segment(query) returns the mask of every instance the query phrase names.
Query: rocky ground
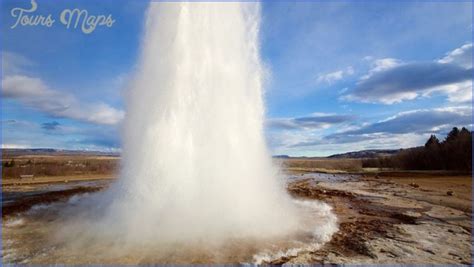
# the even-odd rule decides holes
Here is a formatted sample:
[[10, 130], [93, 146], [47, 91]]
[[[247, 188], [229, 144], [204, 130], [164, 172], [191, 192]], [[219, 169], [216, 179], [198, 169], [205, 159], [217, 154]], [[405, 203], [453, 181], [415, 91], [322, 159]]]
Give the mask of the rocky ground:
[[[472, 229], [471, 218], [472, 208], [471, 199], [471, 176], [451, 176], [440, 174], [412, 173], [384, 173], [363, 175], [305, 173], [291, 174], [288, 185], [288, 191], [296, 198], [321, 200], [331, 205], [338, 218], [340, 230], [333, 236], [332, 240], [316, 251], [302, 252], [294, 256], [286, 256], [267, 263], [276, 264], [345, 264], [462, 264], [471, 265], [471, 235]], [[3, 207], [2, 216], [4, 220], [37, 204], [56, 202], [68, 199], [73, 195], [101, 190], [107, 186], [110, 180], [106, 179], [100, 181], [85, 181], [72, 186], [65, 183], [60, 184], [24, 183], [17, 182], [3, 186]]]
[[334, 235], [331, 241], [318, 251], [302, 253], [293, 257], [282, 258], [272, 263], [277, 264], [287, 263], [292, 264], [302, 263], [339, 264], [349, 263], [354, 264], [460, 264], [471, 265], [471, 233], [472, 229], [471, 218], [472, 207], [471, 202], [471, 176], [452, 176], [440, 175], [387, 173], [383, 174], [358, 176], [352, 179], [333, 181], [329, 179], [322, 181], [304, 177], [291, 182], [288, 187], [289, 193], [298, 198], [319, 199], [331, 204], [339, 219], [339, 232]]

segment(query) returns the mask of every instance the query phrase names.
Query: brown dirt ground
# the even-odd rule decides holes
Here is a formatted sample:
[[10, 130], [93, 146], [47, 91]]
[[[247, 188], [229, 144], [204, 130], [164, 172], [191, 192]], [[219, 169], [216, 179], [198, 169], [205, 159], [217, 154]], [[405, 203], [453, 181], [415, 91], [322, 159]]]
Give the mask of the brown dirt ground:
[[[288, 184], [288, 191], [296, 198], [318, 199], [331, 204], [339, 220], [339, 231], [320, 250], [301, 253], [294, 257], [285, 257], [268, 263], [273, 264], [306, 264], [310, 263], [317, 264], [424, 264], [471, 264], [471, 223], [472, 201], [471, 193], [472, 177], [467, 175], [460, 176], [412, 173], [382, 173], [364, 175], [355, 181], [329, 182], [315, 182], [305, 178]], [[101, 188], [92, 187], [90, 188], [76, 188], [59, 192], [49, 192], [22, 199], [13, 204], [3, 205], [3, 216], [26, 210], [34, 204], [54, 202], [66, 199], [75, 194], [100, 190]], [[7, 192], [11, 188], [20, 188], [45, 183], [100, 179], [100, 177], [39, 177], [32, 181], [3, 181], [3, 190]]]
[[271, 263], [275, 264], [290, 263], [342, 264], [347, 263], [385, 264], [389, 263], [408, 264], [471, 264], [471, 213], [472, 209], [471, 198], [471, 176], [450, 176], [435, 174], [377, 174], [365, 175], [355, 182], [327, 183], [323, 182], [315, 183], [309, 180], [299, 181], [289, 184], [288, 189], [291, 194], [296, 197], [322, 200], [332, 205], [339, 219], [339, 230], [321, 250], [302, 254], [292, 258], [283, 258]]
[[21, 179], [17, 178], [7, 179], [2, 179], [2, 186], [4, 186], [6, 191], [10, 186], [20, 186], [38, 184], [62, 183], [82, 181], [86, 181], [112, 179], [116, 177], [111, 174], [104, 175], [100, 174], [96, 175], [92, 175], [82, 175], [60, 176], [49, 176], [29, 178], [25, 178]]

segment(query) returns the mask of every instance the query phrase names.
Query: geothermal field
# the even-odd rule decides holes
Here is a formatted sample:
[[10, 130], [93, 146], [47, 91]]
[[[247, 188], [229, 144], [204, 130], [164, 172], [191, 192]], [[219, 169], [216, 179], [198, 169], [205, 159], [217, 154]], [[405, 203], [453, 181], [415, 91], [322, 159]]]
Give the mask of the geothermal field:
[[454, 171], [414, 171], [364, 167], [362, 158], [308, 158], [272, 157], [265, 134], [265, 100], [266, 72], [260, 50], [261, 7], [259, 3], [223, 3], [151, 2], [146, 12], [138, 62], [125, 93], [125, 115], [121, 124], [121, 153], [100, 153], [83, 151], [2, 149], [2, 200], [2, 260], [4, 264], [261, 264], [471, 264], [472, 205], [470, 173]]
[[26, 219], [35, 223], [34, 234], [32, 249], [42, 248], [24, 260], [36, 263], [105, 263], [204, 262], [208, 259], [219, 262], [251, 262], [295, 251], [313, 249], [327, 241], [337, 229], [336, 218], [328, 205], [315, 201], [293, 200], [286, 191], [284, 178], [272, 162], [263, 134], [263, 72], [260, 60], [258, 39], [260, 12], [258, 4], [223, 3], [152, 3], [147, 12], [141, 59], [127, 96], [127, 111], [124, 124], [122, 161], [118, 178], [103, 192], [88, 195], [75, 195], [65, 203], [55, 203], [48, 206], [33, 206], [26, 217], [17, 218], [17, 224]]
[[[432, 172], [398, 172], [365, 170], [358, 167], [359, 159], [296, 159], [276, 160], [275, 164], [280, 165], [286, 189], [300, 221], [299, 231], [283, 233], [287, 235], [245, 237], [228, 235], [214, 236], [212, 240], [204, 237], [186, 240], [186, 235], [179, 235], [174, 243], [144, 238], [133, 243], [125, 239], [126, 232], [104, 235], [108, 229], [98, 234], [101, 220], [91, 218], [90, 211], [84, 209], [85, 202], [91, 201], [89, 210], [96, 210], [100, 204], [96, 198], [106, 193], [117, 181], [106, 166], [113, 167], [120, 160], [117, 156], [50, 152], [20, 152], [4, 154], [4, 160], [15, 159], [20, 165], [34, 159], [38, 167], [51, 165], [60, 166], [67, 161], [87, 175], [67, 174], [20, 179], [8, 177], [3, 180], [3, 262], [19, 264], [91, 264], [95, 263], [124, 264], [168, 263], [209, 264], [224, 263], [319, 264], [331, 263], [402, 264], [469, 264], [471, 252], [471, 177], [466, 175]], [[197, 225], [189, 220], [182, 232], [198, 231]], [[81, 166], [88, 162], [94, 166], [102, 166], [105, 171], [97, 172]], [[137, 228], [125, 231], [138, 231], [147, 227], [147, 220], [137, 220]], [[206, 210], [202, 207], [196, 207], [195, 215]], [[118, 222], [109, 222], [110, 229]]]

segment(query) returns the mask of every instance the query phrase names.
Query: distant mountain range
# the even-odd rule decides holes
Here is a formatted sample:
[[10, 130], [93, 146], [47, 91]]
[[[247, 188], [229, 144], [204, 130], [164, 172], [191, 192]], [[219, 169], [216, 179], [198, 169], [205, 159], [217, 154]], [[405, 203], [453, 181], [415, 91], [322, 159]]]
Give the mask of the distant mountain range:
[[34, 155], [88, 155], [92, 156], [96, 155], [101, 156], [120, 156], [120, 153], [116, 152], [91, 151], [85, 150], [64, 150], [60, 149], [42, 148], [29, 148], [25, 149], [9, 148], [2, 148], [1, 151], [3, 156], [11, 156]]
[[381, 150], [377, 150], [373, 149], [375, 150], [366, 150], [351, 152], [344, 153], [340, 154], [335, 154], [327, 157], [330, 158], [375, 158], [383, 156], [390, 156], [395, 154], [402, 150], [400, 149]]
[[279, 158], [283, 159], [290, 158], [290, 156], [286, 155], [274, 155], [271, 157], [275, 158]]
[[356, 151], [338, 154], [331, 155], [326, 157], [291, 157], [287, 155], [276, 155], [272, 157], [275, 158], [285, 159], [292, 158], [300, 158], [304, 159], [304, 158], [308, 159], [323, 158], [335, 158], [333, 159], [342, 158], [375, 158], [383, 156], [390, 156], [395, 154], [399, 152], [401, 149], [390, 149], [380, 150], [374, 149], [372, 150], [366, 150]]
[[[3, 155], [13, 156], [30, 155], [85, 155], [116, 156], [120, 156], [119, 152], [88, 151], [86, 150], [68, 150], [45, 148], [17, 149], [9, 148], [1, 149]], [[274, 155], [273, 158], [285, 159], [294, 158], [308, 159], [325, 158], [335, 158], [333, 159], [342, 158], [376, 158], [382, 156], [389, 156], [397, 153], [402, 149], [382, 150], [377, 150], [364, 150], [331, 155], [327, 157], [293, 157], [286, 155]]]

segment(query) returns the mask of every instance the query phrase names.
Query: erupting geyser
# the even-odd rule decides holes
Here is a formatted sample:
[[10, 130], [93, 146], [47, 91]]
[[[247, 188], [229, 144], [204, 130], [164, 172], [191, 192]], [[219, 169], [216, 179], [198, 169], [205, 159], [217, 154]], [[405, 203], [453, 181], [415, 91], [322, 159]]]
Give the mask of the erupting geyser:
[[127, 113], [124, 124], [123, 165], [119, 181], [109, 195], [113, 199], [107, 215], [112, 216], [114, 227], [123, 226], [122, 232], [133, 241], [154, 240], [160, 242], [189, 241], [202, 239], [208, 241], [239, 237], [266, 237], [282, 234], [295, 227], [296, 220], [291, 201], [279, 180], [266, 147], [263, 131], [264, 111], [262, 97], [263, 92], [262, 69], [259, 53], [259, 5], [254, 3], [152, 3], [148, 10], [145, 35], [138, 69], [127, 98]]
[[260, 14], [259, 3], [151, 3], [148, 10], [141, 57], [129, 90], [123, 137], [123, 158], [119, 179], [105, 192], [82, 197], [75, 196], [66, 203], [57, 203], [32, 209], [21, 219], [29, 222], [27, 228], [17, 230], [27, 232], [33, 239], [28, 241], [18, 259], [12, 256], [15, 262], [21, 262], [24, 254], [31, 263], [211, 263], [262, 262], [303, 250], [314, 250], [337, 230], [336, 219], [328, 205], [312, 201], [296, 201], [289, 196], [267, 150], [263, 130], [264, 113], [262, 64], [260, 60], [258, 35]]

